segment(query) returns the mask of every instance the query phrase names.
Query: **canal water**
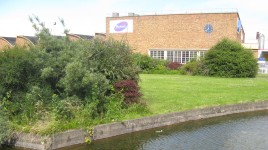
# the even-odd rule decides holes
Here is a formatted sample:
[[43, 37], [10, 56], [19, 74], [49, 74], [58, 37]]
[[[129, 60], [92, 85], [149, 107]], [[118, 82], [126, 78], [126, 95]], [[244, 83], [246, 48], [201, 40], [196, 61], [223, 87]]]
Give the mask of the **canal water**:
[[257, 112], [235, 114], [226, 116], [187, 122], [175, 125], [167, 126], [138, 132], [95, 141], [90, 145], [84, 144], [65, 148], [60, 150], [268, 150], [268, 111], [259, 111]]

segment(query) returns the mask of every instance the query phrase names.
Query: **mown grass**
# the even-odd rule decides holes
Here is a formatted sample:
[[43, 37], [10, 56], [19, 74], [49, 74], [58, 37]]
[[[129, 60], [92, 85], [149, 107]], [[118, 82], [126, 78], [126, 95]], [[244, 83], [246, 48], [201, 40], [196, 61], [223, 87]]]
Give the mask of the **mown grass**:
[[174, 75], [140, 74], [141, 80], [140, 84], [143, 95], [143, 99], [146, 101], [151, 114], [161, 114], [178, 111], [200, 108], [211, 106], [242, 103], [245, 102], [252, 102], [264, 100], [268, 100], [268, 75], [260, 75], [255, 78], [218, 78], [198, 76]]

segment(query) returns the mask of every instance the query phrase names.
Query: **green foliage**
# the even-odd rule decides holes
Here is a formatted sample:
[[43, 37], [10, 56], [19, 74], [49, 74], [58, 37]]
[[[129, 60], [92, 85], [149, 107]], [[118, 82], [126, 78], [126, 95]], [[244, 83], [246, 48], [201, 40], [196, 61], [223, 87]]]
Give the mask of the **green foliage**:
[[131, 56], [131, 50], [129, 46], [125, 43], [116, 41], [109, 39], [108, 41], [104, 41], [96, 39], [97, 40], [94, 40], [92, 44], [92, 48], [93, 54], [91, 58], [94, 63], [96, 66], [95, 71], [104, 75], [109, 81], [113, 82], [127, 79], [138, 80], [138, 71], [136, 66], [133, 62]]
[[20, 94], [18, 93], [23, 92], [27, 91], [30, 82], [35, 83], [35, 82], [39, 82], [37, 78], [39, 75], [39, 64], [35, 63], [34, 56], [31, 52], [28, 51], [24, 48], [14, 47], [10, 49], [8, 49], [0, 53], [0, 76], [1, 80], [0, 85], [0, 99], [4, 99], [2, 98], [5, 97], [7, 92], [11, 91], [13, 93]]
[[1, 106], [0, 107], [0, 147], [1, 149], [1, 145], [7, 140], [11, 137], [12, 132], [8, 118], [7, 114]]
[[[115, 95], [112, 87], [114, 83], [123, 80], [133, 80], [136, 82], [139, 80], [138, 69], [134, 63], [131, 54], [131, 49], [127, 44], [110, 39], [105, 41], [98, 39], [89, 40], [71, 41], [65, 37], [59, 37], [51, 35], [48, 28], [46, 28], [44, 23], [40, 22], [39, 17], [29, 18], [37, 32], [38, 42], [35, 46], [27, 48], [19, 47], [8, 49], [0, 53], [0, 103], [7, 114], [9, 118], [16, 127], [20, 126], [33, 125], [26, 130], [38, 130], [34, 125], [39, 126], [40, 122], [53, 122], [56, 124], [63, 122], [68, 125], [61, 127], [64, 128], [76, 126], [80, 120], [87, 120], [105, 117], [116, 119], [120, 117], [120, 113], [122, 105], [122, 97]], [[47, 126], [54, 131], [58, 130], [51, 126]], [[64, 20], [61, 21], [64, 26]], [[88, 119], [82, 118], [87, 116]]]
[[224, 39], [218, 43], [207, 52], [203, 61], [203, 68], [201, 68], [205, 71], [202, 73], [204, 75], [222, 77], [238, 78], [251, 77], [255, 77], [257, 73], [258, 65], [257, 66], [257, 61], [250, 50], [246, 49], [239, 43], [235, 41], [232, 41], [228, 39]]
[[147, 55], [139, 54], [140, 53], [136, 53], [132, 55], [134, 62], [140, 69], [141, 74], [142, 73], [153, 74], [179, 74], [180, 72], [178, 68], [179, 68], [179, 66], [178, 64], [175, 68], [177, 69], [174, 69], [174, 66], [170, 66], [170, 64], [174, 64], [165, 60], [155, 59]]
[[180, 72], [182, 74], [197, 75], [201, 74], [201, 73], [206, 71], [201, 69], [205, 68], [201, 65], [204, 65], [202, 64], [202, 60], [198, 60], [194, 59], [192, 60], [181, 67]]
[[92, 141], [94, 132], [94, 128], [91, 128], [87, 129], [88, 136], [85, 137], [85, 143], [90, 144], [92, 144]]
[[78, 97], [75, 96], [71, 97], [67, 97], [66, 99], [62, 100], [57, 100], [57, 99], [56, 95], [53, 100], [54, 100], [53, 103], [54, 104], [53, 109], [54, 107], [53, 111], [55, 115], [55, 119], [58, 120], [63, 120], [68, 121], [74, 118], [75, 116], [75, 112], [78, 111], [80, 107], [82, 102], [81, 101]]
[[105, 116], [105, 118], [111, 121], [118, 121], [123, 115], [123, 105], [124, 97], [120, 94], [115, 94], [111, 96], [107, 99], [107, 104], [106, 102], [105, 107], [107, 110]]
[[143, 71], [148, 71], [153, 69], [156, 68], [157, 64], [157, 60], [152, 58], [147, 55], [140, 54], [138, 53], [134, 53], [136, 54], [132, 54], [133, 60], [134, 58], [134, 63]]

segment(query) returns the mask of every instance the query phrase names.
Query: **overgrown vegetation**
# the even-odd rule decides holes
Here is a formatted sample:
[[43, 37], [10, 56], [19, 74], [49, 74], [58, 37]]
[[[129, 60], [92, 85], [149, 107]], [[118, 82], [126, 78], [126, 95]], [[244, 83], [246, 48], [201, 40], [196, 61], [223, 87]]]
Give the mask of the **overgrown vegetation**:
[[136, 53], [131, 56], [134, 58], [134, 62], [139, 68], [141, 73], [148, 74], [179, 74], [180, 72], [180, 68], [182, 65], [176, 62], [170, 62], [166, 60], [156, 59], [153, 58], [147, 55], [139, 54], [140, 53]]
[[0, 108], [0, 148], [2, 147], [1, 145], [7, 140], [10, 138], [12, 131], [10, 127], [9, 121], [7, 115], [5, 111], [1, 106]]
[[[7, 116], [16, 130], [21, 130], [25, 132], [34, 132], [44, 134], [48, 134], [72, 128], [76, 128], [87, 127], [102, 122], [108, 122], [122, 119], [122, 115], [128, 108], [138, 110], [140, 106], [144, 111], [139, 113], [148, 113], [143, 108], [143, 104], [130, 105], [133, 101], [124, 101], [125, 95], [120, 92], [114, 90], [113, 85], [121, 81], [128, 80], [133, 81], [137, 83], [139, 79], [138, 70], [131, 57], [131, 49], [127, 44], [111, 40], [104, 41], [99, 39], [74, 41], [70, 41], [67, 37], [57, 37], [52, 35], [42, 22], [39, 21], [38, 16], [31, 20], [36, 31], [39, 41], [35, 46], [21, 47], [14, 47], [6, 50], [0, 53], [0, 104], [3, 109], [7, 110]], [[135, 99], [140, 98], [137, 94]]]
[[258, 66], [257, 61], [254, 57], [252, 52], [250, 50], [246, 49], [238, 42], [227, 39], [223, 39], [223, 40], [219, 42], [214, 46], [205, 54], [205, 58], [197, 61], [193, 61], [187, 64], [183, 67], [183, 71], [190, 74], [197, 75], [212, 76], [216, 77], [239, 78], [247, 78], [247, 77], [251, 78], [256, 76], [257, 74]]

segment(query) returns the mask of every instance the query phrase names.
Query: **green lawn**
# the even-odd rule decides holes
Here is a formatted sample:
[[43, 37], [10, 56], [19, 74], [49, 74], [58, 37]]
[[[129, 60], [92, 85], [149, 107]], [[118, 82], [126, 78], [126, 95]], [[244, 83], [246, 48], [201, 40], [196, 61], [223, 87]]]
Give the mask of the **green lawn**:
[[268, 75], [260, 75], [256, 78], [218, 78], [197, 76], [175, 75], [142, 74], [140, 74], [141, 80], [140, 84], [143, 97], [147, 104], [152, 114], [162, 114], [172, 112], [212, 106], [228, 104], [232, 104], [246, 102], [251, 102], [263, 100], [268, 100]]

